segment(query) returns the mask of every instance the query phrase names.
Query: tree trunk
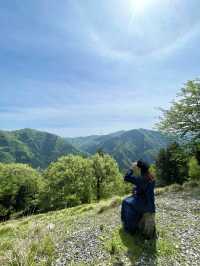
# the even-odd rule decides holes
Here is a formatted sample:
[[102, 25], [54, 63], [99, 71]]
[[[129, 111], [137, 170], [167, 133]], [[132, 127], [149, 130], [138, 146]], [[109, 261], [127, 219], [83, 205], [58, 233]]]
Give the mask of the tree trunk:
[[100, 199], [100, 178], [97, 178], [97, 201], [101, 200]]

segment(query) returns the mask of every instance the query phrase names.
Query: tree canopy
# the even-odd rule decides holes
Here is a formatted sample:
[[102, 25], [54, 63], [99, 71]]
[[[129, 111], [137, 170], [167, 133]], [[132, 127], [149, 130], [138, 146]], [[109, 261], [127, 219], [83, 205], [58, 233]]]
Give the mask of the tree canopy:
[[165, 149], [161, 149], [158, 155], [156, 162], [156, 174], [159, 180], [159, 182], [163, 185], [168, 185], [174, 183], [179, 183], [181, 184], [188, 179], [188, 155], [183, 147], [177, 143], [172, 143]]
[[90, 203], [92, 196], [92, 170], [90, 161], [80, 156], [68, 155], [70, 156], [64, 156], [60, 158], [55, 162], [50, 164], [46, 171], [45, 170], [44, 177], [47, 182], [46, 189], [48, 192], [48, 194], [45, 193], [48, 198], [48, 204], [47, 208], [66, 207], [76, 205], [80, 203]]
[[99, 200], [102, 198], [110, 196], [114, 193], [118, 193], [121, 189], [122, 186], [121, 181], [121, 177], [117, 163], [110, 155], [106, 154], [105, 154], [101, 151], [92, 156], [91, 158], [93, 173], [94, 181], [94, 188], [96, 196], [96, 199]]
[[117, 163], [112, 157], [106, 154], [101, 154], [97, 153], [91, 157], [85, 158], [78, 155], [74, 155], [64, 156], [60, 158], [55, 162], [51, 163], [44, 173], [44, 177], [46, 181], [46, 189], [44, 193], [45, 199], [42, 200], [43, 203], [47, 202], [47, 206], [43, 206], [44, 209], [51, 209], [75, 206], [82, 203], [89, 203], [93, 200], [104, 198], [119, 193], [123, 190], [122, 181]]
[[187, 135], [188, 136], [195, 139], [200, 137], [200, 80], [191, 80], [186, 83], [179, 94], [177, 94], [177, 99], [173, 101], [171, 106], [169, 110], [161, 109], [163, 115], [160, 117], [160, 121], [157, 126], [161, 131], [175, 133], [182, 137]]
[[38, 172], [34, 169], [27, 165], [23, 164], [18, 164], [14, 163], [10, 164], [2, 164], [1, 162], [0, 167], [0, 217], [8, 216], [12, 213], [21, 211], [26, 212], [33, 211], [38, 206], [40, 190], [43, 186], [43, 182], [42, 178]]

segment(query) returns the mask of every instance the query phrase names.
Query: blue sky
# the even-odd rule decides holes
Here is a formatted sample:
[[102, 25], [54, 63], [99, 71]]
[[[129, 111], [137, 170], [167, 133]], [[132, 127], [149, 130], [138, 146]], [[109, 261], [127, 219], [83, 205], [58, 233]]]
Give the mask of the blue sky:
[[75, 136], [95, 134], [104, 134], [120, 130], [126, 130], [136, 128], [145, 128], [152, 129], [159, 115], [158, 107], [167, 108], [174, 97], [187, 80], [199, 77], [200, 71], [200, 1], [196, 0], [98, 0], [25, 0], [0, 0], [0, 114], [0, 129], [10, 130], [30, 127], [55, 133], [62, 136]]

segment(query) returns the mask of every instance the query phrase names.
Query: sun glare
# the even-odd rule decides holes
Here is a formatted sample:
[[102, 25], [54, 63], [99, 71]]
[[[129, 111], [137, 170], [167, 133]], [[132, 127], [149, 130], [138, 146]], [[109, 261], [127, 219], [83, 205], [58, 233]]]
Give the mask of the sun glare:
[[154, 4], [155, 4], [156, 0], [129, 0], [129, 4], [131, 9], [132, 9], [135, 14], [139, 14], [144, 12], [150, 7]]

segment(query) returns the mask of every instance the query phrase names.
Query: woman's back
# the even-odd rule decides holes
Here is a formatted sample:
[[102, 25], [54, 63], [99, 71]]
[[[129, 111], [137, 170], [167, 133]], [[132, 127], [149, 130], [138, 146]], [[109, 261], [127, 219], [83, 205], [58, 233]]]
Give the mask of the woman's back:
[[155, 184], [155, 180], [151, 180], [153, 181], [149, 182], [146, 190], [147, 204], [147, 211], [145, 212], [155, 212], [155, 198], [154, 194]]
[[138, 182], [135, 185], [133, 193], [134, 201], [135, 208], [139, 211], [144, 212], [155, 212], [155, 201], [154, 196], [155, 180], [150, 180], [152, 181], [147, 180], [144, 176], [139, 176], [141, 177], [137, 177]]
[[154, 196], [155, 180], [151, 179], [144, 175], [138, 176], [134, 176], [133, 174], [133, 170], [130, 169], [126, 174], [124, 177], [124, 180], [131, 183], [135, 185], [134, 190], [133, 196], [129, 198], [129, 202], [131, 202], [131, 204], [137, 211], [142, 212], [155, 212], [155, 201]]
[[124, 199], [122, 203], [121, 216], [122, 221], [124, 227], [128, 232], [133, 233], [138, 227], [143, 216], [147, 214], [153, 217], [155, 212], [155, 204], [154, 195], [155, 181], [153, 177], [148, 170], [149, 169], [148, 165], [141, 161], [137, 161], [137, 167], [141, 169], [141, 176], [135, 176], [132, 169], [129, 170], [124, 177], [124, 180], [131, 183], [135, 185], [133, 195]]

